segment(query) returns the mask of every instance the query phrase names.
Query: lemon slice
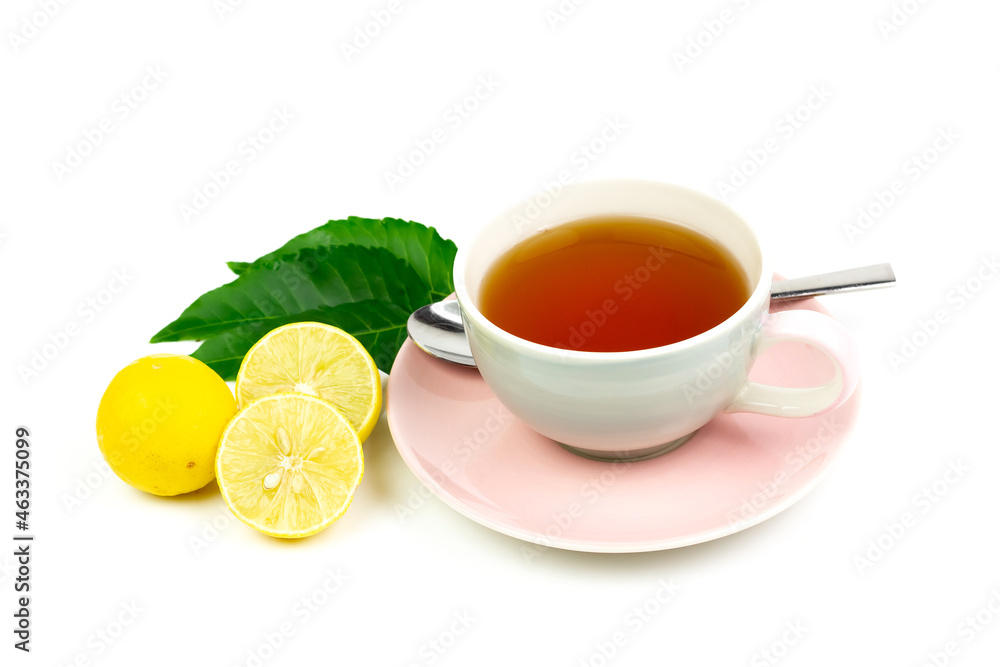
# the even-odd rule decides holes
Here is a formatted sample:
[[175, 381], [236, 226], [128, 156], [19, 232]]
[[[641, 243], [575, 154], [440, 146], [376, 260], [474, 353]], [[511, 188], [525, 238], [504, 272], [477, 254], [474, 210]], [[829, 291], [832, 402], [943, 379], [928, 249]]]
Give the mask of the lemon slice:
[[236, 414], [223, 433], [216, 460], [216, 472], [219, 488], [228, 507], [240, 520], [263, 533], [280, 538], [299, 538], [315, 534], [342, 516], [352, 501], [355, 490], [363, 475], [364, 464], [360, 440], [348, 421], [329, 403], [311, 396], [295, 393], [269, 395], [251, 402]]
[[236, 380], [236, 398], [241, 407], [262, 396], [283, 392], [298, 392], [316, 396], [330, 403], [344, 415], [357, 432], [363, 442], [373, 429], [381, 411], [382, 401], [381, 381], [377, 366], [367, 351], [354, 337], [338, 328], [316, 322], [303, 322], [282, 326], [268, 333], [249, 350], [243, 361]]

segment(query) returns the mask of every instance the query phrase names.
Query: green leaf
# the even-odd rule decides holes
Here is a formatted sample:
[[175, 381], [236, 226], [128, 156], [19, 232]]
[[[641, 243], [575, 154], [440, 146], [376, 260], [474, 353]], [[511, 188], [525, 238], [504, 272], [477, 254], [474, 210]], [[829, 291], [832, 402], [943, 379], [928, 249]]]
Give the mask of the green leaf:
[[372, 248], [384, 248], [409, 263], [426, 285], [430, 286], [434, 300], [439, 300], [453, 292], [452, 269], [457, 247], [452, 241], [443, 239], [434, 228], [394, 218], [370, 219], [351, 216], [345, 220], [332, 220], [321, 226], [293, 238], [280, 248], [259, 258], [254, 263], [229, 262], [228, 266], [237, 274], [242, 274], [253, 266], [310, 248], [317, 250], [351, 244]]
[[245, 340], [240, 335], [228, 332], [203, 342], [190, 356], [200, 360], [210, 367], [225, 380], [234, 381], [237, 375], [244, 356], [253, 343], [249, 340]]
[[190, 305], [179, 317], [152, 337], [151, 342], [186, 340], [201, 340], [243, 327], [260, 330], [262, 334], [288, 321], [301, 321], [302, 314], [351, 303], [370, 300], [386, 302], [407, 313], [435, 300], [435, 296], [409, 264], [383, 248], [350, 245], [321, 249], [302, 249], [295, 254], [256, 264], [232, 282], [206, 293]]
[[221, 334], [203, 343], [192, 355], [208, 365], [226, 380], [234, 380], [245, 355], [254, 344], [270, 330], [278, 326], [301, 321], [315, 321], [339, 327], [357, 338], [372, 356], [379, 368], [388, 372], [397, 353], [406, 338], [406, 322], [410, 313], [393, 304], [375, 300], [366, 300], [294, 314], [283, 320], [270, 322], [266, 325], [247, 325]]

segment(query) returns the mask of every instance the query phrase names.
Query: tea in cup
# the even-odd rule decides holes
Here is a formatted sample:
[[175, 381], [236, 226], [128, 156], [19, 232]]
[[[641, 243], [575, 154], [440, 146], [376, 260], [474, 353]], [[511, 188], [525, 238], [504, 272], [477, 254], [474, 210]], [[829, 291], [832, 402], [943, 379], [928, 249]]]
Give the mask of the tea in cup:
[[[455, 256], [455, 287], [471, 349], [480, 373], [500, 401], [528, 426], [578, 454], [605, 460], [636, 460], [662, 454], [681, 444], [721, 412], [754, 412], [783, 417], [805, 417], [831, 410], [849, 398], [859, 379], [855, 347], [845, 328], [827, 315], [805, 310], [769, 313], [772, 272], [769, 259], [750, 226], [728, 206], [701, 193], [678, 186], [643, 180], [608, 180], [568, 185], [542, 208], [534, 198], [514, 206], [488, 223]], [[833, 376], [823, 385], [806, 388], [773, 387], [747, 380], [755, 358], [770, 346], [783, 341], [803, 342], [823, 352], [832, 362]]]

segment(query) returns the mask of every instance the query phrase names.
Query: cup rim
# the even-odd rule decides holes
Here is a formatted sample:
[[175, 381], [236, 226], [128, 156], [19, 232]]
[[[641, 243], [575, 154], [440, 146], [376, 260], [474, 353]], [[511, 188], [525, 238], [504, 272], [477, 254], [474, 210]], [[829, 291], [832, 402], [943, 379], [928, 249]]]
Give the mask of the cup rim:
[[727, 209], [728, 213], [744, 225], [757, 245], [761, 263], [761, 271], [757, 283], [742, 306], [726, 319], [711, 328], [685, 339], [657, 347], [623, 351], [590, 351], [559, 348], [538, 343], [517, 336], [503, 329], [488, 319], [473, 302], [465, 282], [465, 268], [470, 249], [485, 231], [501, 220], [507, 223], [514, 212], [523, 209], [527, 199], [510, 206], [479, 229], [468, 243], [458, 249], [453, 266], [453, 279], [456, 296], [464, 318], [470, 319], [491, 335], [536, 357], [555, 357], [583, 362], [600, 363], [643, 360], [675, 352], [679, 353], [698, 346], [705, 341], [738, 328], [741, 322], [769, 299], [773, 273], [770, 266], [770, 257], [753, 227], [726, 203], [693, 188], [650, 179], [620, 178], [582, 181], [568, 185], [565, 189], [580, 189], [598, 184], [605, 186], [622, 185], [647, 185], [672, 189], [689, 197], [709, 200]]

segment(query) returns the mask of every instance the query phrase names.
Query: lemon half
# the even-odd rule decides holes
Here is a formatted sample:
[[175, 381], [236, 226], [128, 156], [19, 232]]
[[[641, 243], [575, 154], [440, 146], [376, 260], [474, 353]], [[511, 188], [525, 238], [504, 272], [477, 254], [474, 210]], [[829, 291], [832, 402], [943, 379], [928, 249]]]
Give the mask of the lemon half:
[[278, 327], [267, 334], [250, 349], [244, 358], [236, 380], [236, 398], [241, 407], [260, 397], [283, 392], [297, 392], [315, 396], [333, 405], [345, 416], [363, 442], [369, 435], [378, 419], [382, 405], [381, 379], [376, 364], [365, 348], [351, 335], [336, 327], [316, 322], [300, 322]]
[[364, 470], [361, 443], [354, 429], [339, 411], [323, 400], [304, 394], [286, 393], [266, 396], [251, 402], [239, 411], [223, 433], [216, 461], [216, 473], [220, 490], [227, 505], [236, 517], [262, 533], [281, 538], [301, 538], [317, 533], [342, 516], [351, 502]]

